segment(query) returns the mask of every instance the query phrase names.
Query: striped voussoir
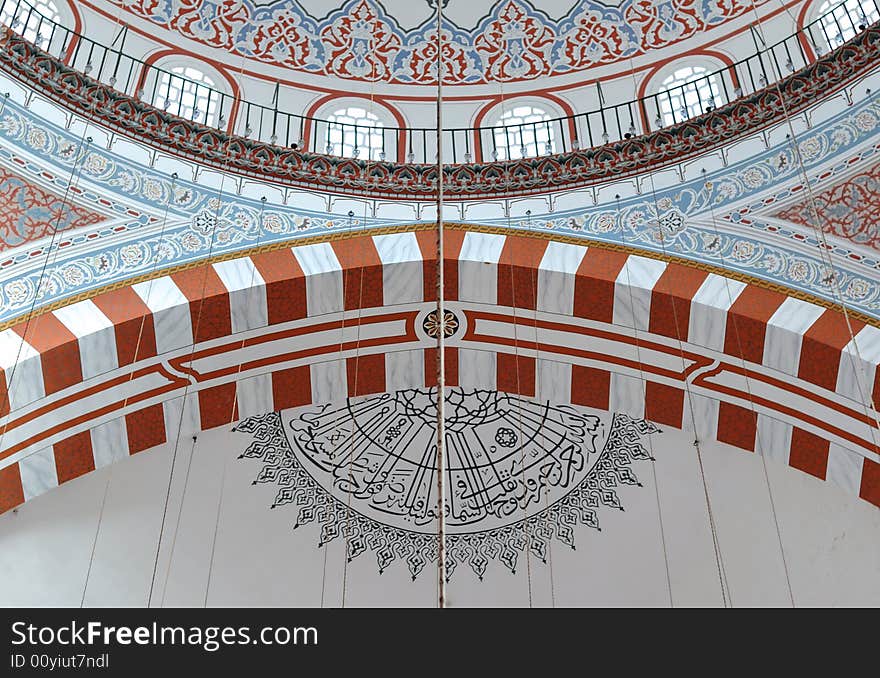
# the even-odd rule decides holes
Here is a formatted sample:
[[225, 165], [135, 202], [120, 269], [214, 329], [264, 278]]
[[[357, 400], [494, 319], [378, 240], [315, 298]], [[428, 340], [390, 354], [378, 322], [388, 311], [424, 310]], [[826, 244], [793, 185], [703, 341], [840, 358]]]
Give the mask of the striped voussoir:
[[[253, 414], [374, 393], [435, 385], [436, 349], [422, 322], [435, 301], [435, 233], [417, 231], [369, 235], [270, 251], [194, 267], [110, 291], [40, 315], [0, 332], [0, 435], [0, 512], [11, 508], [59, 484], [124, 457]], [[880, 330], [862, 321], [777, 291], [652, 257], [551, 240], [473, 231], [449, 231], [446, 237], [445, 298], [461, 324], [447, 347], [447, 383], [625, 412], [739, 447], [772, 456], [880, 505], [880, 463], [875, 412], [869, 402], [880, 397]]]

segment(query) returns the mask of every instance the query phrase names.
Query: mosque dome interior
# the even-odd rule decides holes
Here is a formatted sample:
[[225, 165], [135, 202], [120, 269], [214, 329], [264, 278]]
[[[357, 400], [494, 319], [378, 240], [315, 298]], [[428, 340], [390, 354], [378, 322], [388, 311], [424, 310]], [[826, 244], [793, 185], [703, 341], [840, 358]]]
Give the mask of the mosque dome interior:
[[573, 606], [728, 607], [878, 606], [880, 597], [880, 0], [14, 0], [0, 2], [0, 605], [26, 606], [568, 607]]

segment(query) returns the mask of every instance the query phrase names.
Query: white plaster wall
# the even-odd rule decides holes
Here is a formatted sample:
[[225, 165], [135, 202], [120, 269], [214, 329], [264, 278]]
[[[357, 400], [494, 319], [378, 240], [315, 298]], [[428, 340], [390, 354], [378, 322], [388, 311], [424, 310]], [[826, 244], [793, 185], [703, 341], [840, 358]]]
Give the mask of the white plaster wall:
[[[346, 564], [342, 538], [318, 549], [318, 526], [313, 523], [293, 531], [297, 509], [290, 505], [271, 510], [275, 485], [251, 484], [260, 467], [259, 461], [237, 458], [250, 438], [220, 428], [180, 442], [166, 511], [165, 506], [174, 445], [166, 445], [140, 454], [59, 487], [0, 517], [0, 605], [145, 606], [153, 583], [153, 606], [251, 605], [262, 606], [340, 606], [361, 605], [434, 605], [435, 570], [429, 564], [413, 583], [404, 563], [398, 560], [381, 576], [370, 550]], [[521, 553], [516, 575], [492, 561], [481, 583], [464, 563], [456, 570], [447, 594], [451, 606], [595, 606], [718, 606], [722, 599], [697, 454], [688, 435], [668, 429], [650, 439], [657, 462], [638, 462], [632, 467], [644, 487], [624, 486], [618, 490], [625, 512], [603, 507], [599, 510], [601, 532], [582, 526], [576, 527], [576, 551], [554, 540], [546, 564]], [[718, 443], [703, 446], [703, 465], [732, 606], [789, 606], [848, 606], [880, 605], [880, 510], [848, 495], [837, 487], [767, 459], [766, 478], [762, 458]]]

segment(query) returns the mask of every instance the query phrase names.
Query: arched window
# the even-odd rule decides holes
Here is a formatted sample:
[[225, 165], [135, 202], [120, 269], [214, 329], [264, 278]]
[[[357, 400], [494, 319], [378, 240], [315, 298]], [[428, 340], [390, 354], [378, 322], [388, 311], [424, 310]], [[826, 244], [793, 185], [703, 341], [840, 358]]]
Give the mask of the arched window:
[[838, 0], [825, 0], [820, 7], [818, 13], [821, 32], [830, 48], [834, 48], [853, 37], [867, 26], [878, 20], [880, 13], [873, 0], [846, 0], [842, 2]]
[[178, 116], [213, 126], [217, 122], [219, 101], [222, 95], [215, 79], [194, 66], [177, 65], [164, 68], [160, 67], [158, 81], [154, 97], [154, 105]]
[[326, 153], [329, 155], [376, 160], [381, 160], [385, 158], [383, 122], [377, 115], [361, 106], [351, 105], [344, 108], [338, 109], [326, 117]]
[[45, 48], [51, 39], [52, 35], [52, 22], [58, 22], [61, 17], [58, 7], [52, 0], [31, 0], [27, 3], [16, 0], [0, 0], [0, 22], [11, 27], [14, 31], [33, 43]]
[[678, 68], [662, 81], [658, 94], [657, 102], [664, 126], [689, 119], [710, 110], [722, 103], [718, 77], [707, 68], [699, 65], [689, 65]]
[[533, 105], [524, 104], [514, 106], [501, 114], [493, 126], [493, 139], [494, 143], [493, 158], [503, 160], [532, 157], [555, 152], [555, 135], [550, 113], [541, 108]]

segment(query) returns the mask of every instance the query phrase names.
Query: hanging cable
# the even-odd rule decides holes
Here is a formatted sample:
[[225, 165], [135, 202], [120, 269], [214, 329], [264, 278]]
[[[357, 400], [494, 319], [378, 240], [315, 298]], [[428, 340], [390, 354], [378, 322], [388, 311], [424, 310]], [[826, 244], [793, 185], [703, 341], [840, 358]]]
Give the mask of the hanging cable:
[[[636, 353], [636, 362], [638, 366], [641, 391], [641, 400], [643, 407], [643, 417], [646, 421], [648, 417], [647, 406], [648, 399], [647, 392], [647, 385], [642, 358], [640, 333], [636, 323], [635, 312], [636, 308], [629, 264], [629, 257], [624, 264], [626, 275], [632, 322], [633, 335]], [[661, 541], [664, 557], [664, 564], [668, 599], [670, 607], [674, 607], [671, 586], [671, 579], [662, 513], [657, 482], [656, 465], [656, 457], [652, 432], [649, 427], [647, 434], [648, 447], [652, 465]], [[619, 221], [622, 244], [627, 247], [620, 203], [619, 195], [615, 195], [616, 209], [615, 219]]]
[[[205, 594], [203, 607], [207, 607], [215, 558], [217, 538], [218, 534], [229, 459], [229, 455], [224, 455], [223, 465], [220, 482], [220, 490], [217, 505], [209, 566], [206, 582]], [[243, 354], [247, 340], [246, 329], [242, 329], [243, 336], [239, 345], [239, 358], [234, 380], [232, 379], [233, 391], [230, 405], [229, 426], [239, 417], [237, 405], [238, 397], [238, 389], [243, 363]], [[267, 197], [262, 197], [257, 220], [258, 228], [257, 240], [254, 246], [255, 251], [259, 251], [264, 231], [264, 214]], [[252, 262], [249, 285], [246, 292], [250, 296], [255, 288], [257, 268]], [[277, 169], [277, 159], [274, 167]]]
[[[855, 376], [860, 398], [867, 418], [873, 419], [875, 425], [871, 427], [871, 436], [875, 454], [880, 455], [877, 438], [877, 432], [880, 428], [880, 416], [873, 398], [873, 391], [868, 384], [864, 366], [866, 361], [862, 358], [860, 349], [854, 333], [848, 307], [844, 301], [840, 283], [840, 277], [837, 273], [825, 232], [819, 225], [821, 221], [814, 193], [801, 154], [790, 112], [781, 88], [782, 74], [779, 72], [775, 57], [770, 61], [775, 75], [775, 88], [789, 132], [788, 138], [792, 153], [797, 163], [802, 182], [806, 190], [812, 218], [807, 220], [812, 229], [818, 243], [819, 256], [825, 265], [827, 273], [826, 278], [843, 315], [854, 353], [849, 355]], [[766, 48], [766, 41], [762, 21], [757, 12], [755, 1], [751, 0], [751, 8], [756, 20], [758, 36]]]
[[[171, 551], [169, 555], [164, 580], [160, 607], [164, 607], [173, 556], [183, 508], [183, 500], [187, 489], [197, 438], [194, 434], [192, 441], [187, 467], [184, 479], [184, 486], [181, 495], [181, 500], [172, 540]], [[179, 438], [179, 431], [172, 456], [168, 483], [167, 484], [166, 493], [155, 558], [150, 590], [148, 596], [147, 608], [151, 607], [153, 587], [156, 576], [161, 545], [170, 497], [170, 493], [173, 481]]]
[[[865, 368], [858, 342], [855, 337], [848, 307], [844, 301], [840, 283], [825, 232], [820, 226], [819, 212], [812, 186], [800, 150], [790, 112], [781, 89], [782, 74], [778, 70], [775, 57], [771, 61], [775, 77], [775, 87], [789, 132], [787, 138], [803, 185], [806, 189], [811, 218], [806, 220], [819, 244], [819, 257], [826, 269], [826, 277], [842, 313], [853, 349], [849, 356], [861, 402], [867, 419], [873, 419], [876, 427], [872, 426], [870, 432], [875, 454], [878, 450], [876, 429], [880, 429], [880, 422]], [[795, 606], [792, 586], [773, 494], [766, 462], [766, 449], [762, 454], [762, 466], [788, 588], [791, 605]], [[734, 316], [734, 326], [736, 331], [749, 398], [754, 412], [754, 404], [736, 321]], [[758, 36], [766, 48], [766, 42], [762, 22], [753, 0], [751, 7], [756, 20]], [[717, 238], [718, 232], [713, 205], [709, 199], [712, 222]], [[707, 197], [711, 198], [711, 185], [705, 180]], [[759, 446], [764, 449], [761, 445], [756, 416], [756, 431]]]
[[437, 243], [437, 277], [436, 281], [437, 311], [437, 431], [436, 454], [438, 510], [438, 608], [446, 608], [447, 565], [446, 560], [446, 483], [445, 434], [445, 335], [444, 268], [445, 262], [443, 209], [444, 203], [443, 144], [443, 81], [444, 75], [442, 51], [442, 0], [436, 0], [437, 44], [437, 104], [436, 108], [437, 128], [436, 136], [437, 152]]
[[[688, 379], [685, 377], [684, 384], [694, 438], [694, 444], [698, 461], [712, 539], [722, 596], [722, 601], [725, 607], [732, 606], [731, 592], [727, 579], [723, 556], [717, 529], [717, 522], [714, 515], [703, 463], [703, 452], [698, 429], [693, 398]], [[649, 173], [654, 210], [657, 226], [658, 237], [665, 260], [669, 262], [669, 257], [666, 247], [665, 236], [660, 218], [659, 202], [657, 198], [653, 173]], [[685, 368], [685, 361], [682, 336], [675, 299], [674, 288], [671, 284], [670, 300], [679, 354], [683, 371]]]
[[[541, 383], [540, 379], [541, 369], [541, 345], [538, 335], [538, 271], [529, 270], [530, 294], [530, 300], [533, 305], [531, 317], [535, 348], [535, 388], [537, 397], [538, 388]], [[548, 564], [549, 570], [551, 608], [556, 608], [555, 585], [552, 551], [554, 532], [550, 514], [550, 494], [549, 489], [545, 492], [545, 501], [544, 506], [545, 518], [543, 526], [547, 552], [544, 560]], [[538, 431], [541, 437], [548, 446], [552, 443], [546, 433], [543, 425], [538, 425]], [[531, 227], [529, 209], [526, 214], [529, 219], [529, 227]], [[541, 398], [549, 405], [549, 399]], [[516, 307], [516, 297], [514, 293], [513, 298]]]
[[[190, 382], [188, 379], [184, 386], [173, 449], [165, 502], [165, 508], [158, 538], [153, 577], [148, 598], [148, 607], [150, 607], [164, 528], [177, 457], [189, 393]], [[192, 445], [184, 480], [171, 548], [168, 559], [164, 580], [162, 599], [160, 605], [163, 607], [175, 548], [193, 459], [197, 440], [197, 433], [193, 433], [192, 438]], [[204, 304], [204, 298], [207, 281], [207, 269], [203, 277], [202, 292], [195, 324], [192, 330], [193, 340], [191, 344], [190, 361], [193, 361]], [[207, 260], [210, 260], [214, 235], [219, 218], [219, 212], [222, 202], [224, 174], [221, 178], [221, 185], [219, 190], [214, 224], [212, 228], [211, 243]]]
[[[732, 322], [748, 398], [754, 419], [757, 448], [760, 452], [761, 462], [773, 519], [787, 584], [787, 588], [792, 608], [795, 604], [789, 570], [785, 553], [781, 531], [766, 463], [768, 449], [762, 441], [758, 417], [751, 386], [751, 380], [745, 358], [745, 354], [736, 314], [730, 314]], [[710, 207], [710, 213], [715, 237], [720, 239], [720, 235], [717, 227], [714, 209], [711, 200], [707, 200]], [[729, 281], [724, 275], [729, 307], [733, 305], [734, 300]], [[711, 184], [705, 177], [704, 170], [704, 185], [707, 192], [707, 197], [711, 195]], [[729, 270], [724, 258], [723, 250], [719, 249], [723, 269]]]
[[62, 216], [69, 208], [68, 202], [70, 192], [75, 184], [77, 186], [81, 172], [81, 161], [86, 157], [86, 153], [92, 141], [91, 137], [86, 136], [90, 122], [86, 122], [74, 155], [66, 187], [62, 197], [61, 205], [50, 234], [49, 241], [46, 247], [46, 256], [43, 261], [34, 288], [34, 297], [27, 312], [24, 316], [25, 320], [15, 359], [9, 372], [8, 387], [2, 398], [0, 409], [6, 408], [9, 412], [0, 432], [0, 450], [3, 443], [7, 429], [12, 419], [12, 410], [11, 395], [18, 366], [21, 362], [21, 356], [28, 337], [31, 333], [31, 322], [40, 315], [34, 311], [39, 300], [47, 270], [56, 263], [59, 252], [55, 245], [55, 240], [58, 234], [64, 230], [59, 228]]
[[[527, 506], [523, 506], [523, 527], [525, 543], [524, 548], [524, 555], [526, 559], [526, 570], [529, 607], [533, 607], [531, 556], [531, 537], [528, 522]], [[514, 337], [514, 351], [516, 375], [517, 392], [520, 393], [520, 372], [516, 318], [515, 313], [515, 294], [513, 278], [513, 265], [511, 265], [511, 293], [514, 310], [514, 321], [513, 325]], [[511, 177], [509, 164], [512, 159], [511, 146], [505, 122], [504, 126], [505, 148], [504, 162], [506, 183], [509, 188], [511, 181]], [[501, 119], [505, 121], [505, 98], [503, 74], [499, 70], [499, 95], [501, 114]], [[505, 198], [503, 203], [508, 233], [513, 232], [509, 199]], [[493, 161], [498, 161], [497, 146], [493, 129]], [[519, 426], [520, 439], [522, 439], [521, 408], [519, 408], [520, 421]], [[521, 465], [524, 466], [523, 451], [521, 449]], [[500, 276], [500, 265], [495, 268]]]
[[[153, 570], [148, 597], [147, 607], [151, 606], [168, 507], [184, 419], [191, 380], [187, 380], [184, 386], [174, 443], [162, 519], [159, 532]], [[220, 170], [220, 185], [218, 189], [213, 222], [211, 226], [208, 251], [204, 261], [210, 262], [213, 253], [217, 228], [221, 220], [220, 211], [222, 207], [229, 163], [231, 158], [232, 145], [234, 136], [230, 134], [227, 140]], [[174, 533], [172, 537], [172, 545], [166, 568], [161, 605], [164, 605], [173, 557], [173, 550], [177, 539], [196, 442], [198, 434], [193, 434], [191, 452], [188, 462]], [[209, 264], [205, 264], [202, 280], [202, 287], [195, 324], [192, 328], [192, 340], [190, 352], [190, 363], [194, 358], [205, 302]], [[241, 57], [239, 76], [243, 74], [244, 56]], [[232, 110], [238, 110], [236, 105]]]
[[82, 595], [79, 607], [83, 609], [91, 571], [93, 566], [97, 543], [103, 519], [104, 511], [107, 497], [112, 477], [112, 463], [108, 471], [108, 478], [106, 480], [94, 536], [92, 543]]
[[[10, 411], [0, 431], [0, 451], [7, 430], [12, 418], [12, 410], [11, 397], [16, 372], [21, 360], [21, 354], [29, 333], [31, 322], [35, 315], [35, 308], [42, 288], [43, 278], [49, 266], [50, 258], [53, 266], [57, 260], [58, 254], [58, 249], [53, 250], [55, 239], [59, 231], [62, 215], [69, 209], [68, 204], [69, 195], [74, 185], [78, 183], [81, 172], [81, 161], [86, 157], [86, 153], [92, 141], [91, 137], [86, 137], [91, 121], [91, 117], [85, 122], [84, 129], [74, 155], [68, 180], [49, 240], [46, 256], [41, 267], [34, 291], [34, 299], [26, 315], [25, 326], [20, 340], [16, 357], [9, 374], [8, 387], [3, 397], [3, 405]], [[103, 500], [94, 539], [81, 602], [83, 604], [103, 513]], [[2, 107], [5, 108], [7, 97], [4, 97]]]
[[[692, 429], [694, 434], [694, 442], [701, 479], [708, 520], [713, 543], [713, 549], [723, 605], [727, 607], [731, 604], [730, 595], [717, 528], [704, 470], [701, 445], [691, 390], [687, 376], [683, 380]], [[651, 191], [658, 236], [665, 261], [670, 262], [665, 243], [665, 236], [660, 218], [660, 212], [653, 172], [649, 172], [648, 177], [651, 184]], [[675, 300], [675, 287], [670, 283], [670, 300], [679, 354], [683, 372], [686, 364], [683, 348], [683, 340]], [[666, 563], [670, 602], [672, 606], [671, 581], [666, 550], [665, 537], [661, 515], [661, 536], [663, 541]], [[635, 89], [637, 86], [633, 60], [630, 56], [631, 75]], [[655, 490], [657, 494], [658, 512], [660, 507], [659, 490], [656, 485], [656, 468], [655, 471]], [[642, 381], [644, 385], [645, 403], [647, 408], [647, 385], [642, 375]], [[621, 222], [621, 234], [625, 239], [625, 230]], [[615, 196], [618, 201], [618, 213], [620, 215], [619, 196]], [[632, 289], [630, 285], [631, 301], [632, 305]], [[633, 323], [635, 332], [635, 317], [633, 316]], [[674, 262], [666, 266], [675, 266]], [[629, 279], [628, 266], [627, 275]], [[639, 361], [641, 371], [641, 360]]]
[[[351, 544], [352, 507], [351, 506], [353, 483], [353, 466], [355, 454], [355, 437], [359, 427], [350, 406], [351, 396], [346, 401], [349, 405], [348, 409], [351, 416], [351, 432], [349, 437], [348, 470], [348, 491], [346, 501], [346, 517], [343, 532], [345, 547], [343, 566], [341, 607], [345, 608], [347, 597], [348, 565], [352, 558], [350, 550]], [[357, 267], [358, 293], [354, 363], [353, 390], [354, 397], [358, 397], [359, 389], [361, 326], [364, 292], [365, 263], [362, 261]], [[370, 45], [371, 67], [369, 113], [374, 115], [375, 99], [375, 83], [377, 79], [375, 45], [375, 22], [371, 29]], [[374, 127], [370, 127], [366, 133], [367, 147], [367, 156], [365, 160], [364, 176], [369, 178], [371, 165], [374, 161], [372, 143]], [[365, 199], [363, 218], [360, 229], [361, 233], [366, 233], [368, 218], [369, 202]], [[343, 347], [345, 324], [345, 297], [343, 297], [342, 327], [340, 337], [340, 353]], [[356, 126], [354, 140], [355, 150], [360, 151]], [[349, 211], [349, 218], [353, 217], [353, 211]], [[343, 296], [345, 293], [345, 284], [343, 280]]]
[[[694, 438], [694, 442], [701, 479], [708, 520], [713, 544], [713, 549], [721, 594], [724, 607], [731, 605], [730, 590], [726, 575], [716, 522], [706, 479], [692, 393], [687, 377], [684, 378], [684, 385]], [[649, 172], [654, 210], [659, 238], [665, 261], [669, 261], [665, 243], [665, 237], [660, 219], [660, 213], [653, 173]], [[682, 338], [675, 301], [674, 287], [670, 284], [670, 299], [682, 371], [685, 369], [685, 361]], [[671, 585], [668, 566], [668, 557], [665, 551], [665, 532], [661, 524], [661, 532], [666, 560], [667, 576], [667, 584], [669, 588], [670, 605], [672, 604]], [[635, 86], [636, 82], [632, 59], [630, 58], [632, 80]], [[656, 485], [656, 468], [655, 470], [655, 488], [659, 510], [659, 491]], [[643, 376], [642, 380], [645, 387], [645, 402], [647, 408], [647, 386]], [[621, 234], [625, 233], [621, 223]], [[618, 196], [618, 213], [620, 212]], [[635, 330], [635, 316], [633, 322]]]
[[[8, 427], [12, 419], [11, 412], [12, 408], [10, 399], [16, 371], [21, 359], [21, 354], [30, 332], [31, 322], [35, 316], [35, 310], [43, 285], [43, 279], [50, 265], [54, 266], [59, 255], [59, 250], [53, 246], [60, 229], [62, 215], [69, 209], [68, 201], [72, 188], [78, 185], [82, 172], [82, 163], [87, 156], [88, 151], [93, 139], [87, 135], [93, 120], [95, 113], [91, 113], [84, 121], [83, 130], [72, 161], [70, 172], [58, 213], [52, 228], [46, 254], [34, 290], [34, 298], [26, 316], [25, 325], [8, 381], [9, 387], [3, 397], [4, 404], [10, 411], [0, 431], [0, 450]], [[103, 518], [103, 513], [112, 473], [112, 468], [106, 483], [93, 542], [80, 604], [81, 608], [84, 604], [98, 538]], [[7, 93], [0, 106], [0, 113], [5, 108], [8, 97]]]
[[[671, 577], [662, 508], [660, 497], [652, 432], [649, 427], [647, 434], [647, 438], [653, 478], [660, 536], [664, 557], [664, 564], [668, 599], [670, 607], [674, 607], [674, 601], [672, 593]], [[637, 361], [642, 389], [642, 401], [644, 405], [645, 417], [647, 421], [647, 383], [641, 358], [641, 348], [638, 329], [635, 320], [635, 312], [634, 295], [630, 279], [630, 274], [627, 265], [627, 277], [630, 300], [630, 305], [633, 315], [633, 327]], [[620, 205], [619, 196], [615, 196], [617, 213], [615, 217], [619, 221], [622, 243], [626, 246], [625, 230]], [[629, 59], [630, 69], [630, 75], [633, 83], [634, 93], [638, 94], [638, 85], [635, 73], [634, 60], [631, 55]], [[631, 120], [631, 128], [635, 131], [634, 122]]]
[[[108, 471], [108, 477], [101, 506], [98, 525], [92, 547], [92, 554], [88, 567], [81, 604], [81, 608], [84, 602], [100, 527], [103, 516], [104, 505], [112, 478], [114, 465], [110, 463]], [[175, 172], [172, 176], [171, 185], [166, 197], [163, 213], [162, 224], [157, 242], [162, 243], [167, 223], [168, 213], [171, 199], [175, 193], [177, 176]], [[132, 364], [137, 363], [147, 315], [146, 313], [141, 316], [138, 333], [132, 358]], [[158, 265], [158, 251], [153, 257], [153, 262], [147, 289], [145, 304], [148, 308], [156, 269]], [[128, 406], [128, 402], [131, 395], [130, 387], [126, 392], [121, 409], [123, 420]], [[129, 386], [134, 378], [135, 370], [131, 369], [127, 381]]]
[[[522, 392], [517, 313], [517, 300], [515, 284], [515, 262], [509, 264], [510, 280], [510, 299], [513, 322], [514, 362], [516, 389], [517, 397], [522, 398]], [[524, 552], [526, 559], [527, 590], [528, 594], [529, 607], [533, 608], [533, 600], [532, 577], [530, 562], [530, 555], [532, 544], [528, 516], [528, 501], [524, 501], [523, 506], [523, 528], [525, 541]], [[525, 475], [526, 464], [522, 417], [522, 405], [518, 402], [517, 409], [517, 423], [520, 446], [520, 472]], [[507, 213], [507, 238], [513, 231], [509, 207]], [[501, 263], [496, 268], [498, 278], [502, 275]], [[511, 478], [515, 477], [512, 472]]]

